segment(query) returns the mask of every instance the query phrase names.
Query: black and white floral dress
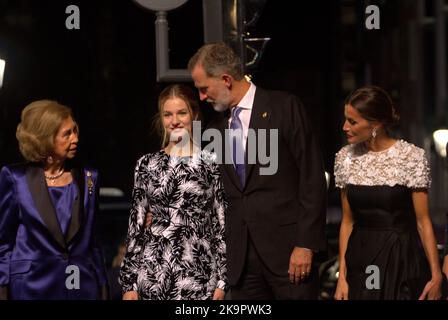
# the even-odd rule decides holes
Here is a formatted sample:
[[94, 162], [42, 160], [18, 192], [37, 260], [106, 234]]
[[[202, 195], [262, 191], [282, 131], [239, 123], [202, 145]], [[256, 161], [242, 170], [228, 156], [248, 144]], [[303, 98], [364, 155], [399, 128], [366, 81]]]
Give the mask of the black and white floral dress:
[[[205, 151], [199, 152], [192, 157], [184, 158], [171, 156], [162, 151], [143, 156], [138, 160], [135, 171], [133, 195], [133, 201], [130, 214], [127, 241], [127, 251], [121, 268], [119, 281], [124, 292], [137, 290], [141, 299], [164, 300], [211, 299], [216, 288], [225, 290], [227, 281], [226, 274], [224, 215], [227, 204], [218, 166], [214, 161], [214, 155]], [[151, 226], [144, 228], [145, 216], [150, 211], [153, 216]]]
[[[430, 186], [430, 171], [424, 150], [403, 140], [397, 140], [393, 146], [386, 150], [378, 152], [367, 151], [362, 145], [347, 145], [337, 153], [335, 163], [335, 182], [337, 187], [345, 190], [352, 214], [354, 223], [348, 242], [345, 257], [347, 269], [346, 277], [349, 287], [349, 299], [359, 300], [370, 299], [393, 300], [418, 299], [431, 275], [426, 257], [422, 249], [417, 229], [416, 217], [413, 205], [412, 192], [416, 190], [427, 190]], [[373, 266], [379, 273], [379, 286], [373, 287], [367, 285]]]

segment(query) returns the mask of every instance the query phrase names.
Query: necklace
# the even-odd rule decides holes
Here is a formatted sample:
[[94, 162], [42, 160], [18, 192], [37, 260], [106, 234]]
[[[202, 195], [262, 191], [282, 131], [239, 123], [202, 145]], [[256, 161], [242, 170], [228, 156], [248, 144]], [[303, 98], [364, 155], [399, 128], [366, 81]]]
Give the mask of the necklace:
[[64, 173], [64, 169], [61, 169], [61, 170], [58, 174], [51, 176], [44, 174], [45, 178], [48, 180], [50, 180], [50, 183], [53, 184], [56, 182], [54, 181], [61, 177]]

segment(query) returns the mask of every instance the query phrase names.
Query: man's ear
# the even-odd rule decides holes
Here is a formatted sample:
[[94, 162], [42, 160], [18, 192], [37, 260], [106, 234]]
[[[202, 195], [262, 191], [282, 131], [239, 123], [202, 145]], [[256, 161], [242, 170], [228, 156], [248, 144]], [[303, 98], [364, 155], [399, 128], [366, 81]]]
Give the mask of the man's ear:
[[221, 75], [221, 78], [224, 82], [227, 88], [230, 89], [232, 86], [233, 81], [233, 77], [231, 75], [227, 74], [226, 75], [225, 73]]

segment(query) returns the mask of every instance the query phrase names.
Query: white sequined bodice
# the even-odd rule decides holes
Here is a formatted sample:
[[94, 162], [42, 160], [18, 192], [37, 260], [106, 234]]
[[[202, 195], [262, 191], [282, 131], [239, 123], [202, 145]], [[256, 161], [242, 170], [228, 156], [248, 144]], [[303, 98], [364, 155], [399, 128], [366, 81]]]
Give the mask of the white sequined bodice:
[[335, 183], [337, 187], [343, 188], [348, 184], [356, 185], [379, 186], [383, 185], [388, 186], [402, 185], [411, 188], [429, 188], [430, 184], [430, 171], [427, 159], [424, 150], [414, 145], [403, 140], [397, 140], [395, 144], [388, 149], [378, 152], [369, 151], [361, 145], [348, 145], [342, 148], [336, 155], [334, 171], [335, 177]]

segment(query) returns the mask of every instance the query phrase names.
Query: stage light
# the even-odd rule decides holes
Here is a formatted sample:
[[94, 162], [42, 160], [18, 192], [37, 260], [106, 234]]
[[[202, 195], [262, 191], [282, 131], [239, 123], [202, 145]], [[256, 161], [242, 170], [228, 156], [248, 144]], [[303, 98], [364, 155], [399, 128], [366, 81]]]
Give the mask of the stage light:
[[433, 138], [435, 146], [436, 151], [439, 156], [443, 158], [446, 158], [447, 154], [447, 150], [446, 149], [448, 141], [448, 129], [438, 129], [440, 130], [436, 130], [433, 134]]
[[330, 177], [331, 179], [330, 173], [325, 171], [325, 177], [327, 186], [327, 190], [329, 188], [330, 184]]
[[3, 82], [4, 73], [6, 62], [5, 60], [0, 59], [0, 89], [2, 88]]

